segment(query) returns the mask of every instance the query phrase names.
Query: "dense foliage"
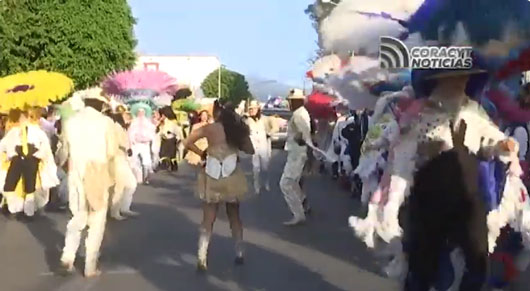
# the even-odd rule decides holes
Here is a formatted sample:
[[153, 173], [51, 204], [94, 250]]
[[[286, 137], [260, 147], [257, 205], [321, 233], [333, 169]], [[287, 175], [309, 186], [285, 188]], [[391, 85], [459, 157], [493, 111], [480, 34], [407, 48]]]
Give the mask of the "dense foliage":
[[[241, 100], [246, 100], [253, 97], [250, 92], [248, 84], [244, 76], [236, 72], [221, 68], [221, 98], [234, 104], [239, 104]], [[218, 97], [218, 81], [219, 71], [215, 70], [214, 72], [210, 73], [201, 85], [201, 89], [203, 90], [205, 97]]]
[[1, 0], [0, 5], [0, 76], [31, 70], [41, 69], [65, 73], [74, 80], [76, 87], [80, 89], [95, 85], [110, 72], [129, 69], [134, 66], [136, 59], [134, 49], [136, 42], [133, 32], [134, 20], [127, 0]]

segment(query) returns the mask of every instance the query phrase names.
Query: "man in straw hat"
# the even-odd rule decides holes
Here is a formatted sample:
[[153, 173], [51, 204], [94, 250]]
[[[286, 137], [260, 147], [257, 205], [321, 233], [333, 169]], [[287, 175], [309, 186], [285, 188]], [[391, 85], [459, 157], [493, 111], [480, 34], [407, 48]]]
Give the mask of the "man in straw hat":
[[306, 218], [303, 203], [307, 199], [301, 188], [300, 183], [305, 164], [308, 158], [307, 153], [307, 145], [313, 146], [311, 136], [311, 119], [309, 114], [304, 105], [305, 101], [305, 97], [301, 89], [293, 89], [287, 98], [290, 108], [293, 114], [288, 123], [288, 130], [285, 148], [288, 154], [287, 159], [282, 176], [280, 180], [280, 187], [286, 201], [293, 215], [292, 219], [283, 224], [290, 226], [296, 225], [304, 222]]
[[85, 268], [84, 273], [86, 277], [96, 276], [100, 274], [97, 268], [97, 262], [105, 228], [109, 196], [109, 188], [114, 184], [113, 161], [118, 151], [118, 144], [115, 137], [115, 130], [114, 121], [100, 112], [107, 106], [108, 100], [102, 95], [101, 90], [90, 90], [79, 93], [86, 106], [69, 119], [64, 125], [62, 136], [62, 147], [59, 153], [60, 164], [63, 165], [68, 160], [69, 207], [73, 215], [67, 226], [64, 249], [61, 259], [61, 274], [74, 271], [74, 264], [82, 233], [88, 226], [88, 233], [85, 240], [86, 252]]

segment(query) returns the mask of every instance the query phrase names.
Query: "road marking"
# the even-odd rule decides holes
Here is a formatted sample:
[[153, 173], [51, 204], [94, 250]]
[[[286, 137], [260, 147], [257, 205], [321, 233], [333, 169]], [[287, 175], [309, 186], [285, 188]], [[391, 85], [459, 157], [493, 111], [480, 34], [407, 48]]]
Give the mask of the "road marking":
[[[108, 269], [103, 267], [102, 274], [103, 275], [133, 275], [138, 273], [138, 271], [132, 268], [125, 266], [118, 266]], [[55, 276], [57, 275], [53, 272], [43, 272], [38, 275], [40, 276]]]

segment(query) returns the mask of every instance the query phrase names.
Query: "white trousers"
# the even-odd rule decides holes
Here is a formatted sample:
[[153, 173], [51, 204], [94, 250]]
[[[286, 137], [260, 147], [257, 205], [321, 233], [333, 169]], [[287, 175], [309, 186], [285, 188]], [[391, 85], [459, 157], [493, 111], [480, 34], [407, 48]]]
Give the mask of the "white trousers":
[[125, 156], [118, 161], [117, 161], [116, 170], [116, 183], [113, 189], [112, 203], [111, 208], [111, 214], [114, 216], [118, 216], [120, 212], [129, 212], [132, 203], [133, 197], [137, 187], [137, 180], [129, 163]]
[[85, 273], [95, 271], [100, 248], [103, 238], [105, 228], [107, 213], [107, 208], [105, 207], [97, 211], [81, 211], [74, 213], [67, 226], [64, 249], [62, 254], [61, 261], [66, 264], [72, 264], [75, 260], [77, 251], [79, 247], [82, 233], [88, 226], [88, 233], [85, 242], [86, 252]]
[[[135, 162], [135, 165], [138, 181], [140, 184], [146, 178], [148, 174], [152, 173], [153, 169], [152, 160], [151, 147], [149, 143], [137, 143], [132, 146], [133, 157]], [[142, 177], [138, 177], [138, 174], [141, 174]]]
[[307, 160], [307, 153], [298, 151], [289, 151], [283, 174], [280, 180], [280, 188], [284, 196], [286, 202], [295, 219], [305, 219], [305, 212], [302, 204], [306, 197], [301, 188], [299, 183], [302, 176], [305, 164]]
[[261, 186], [260, 179], [260, 175], [263, 173], [265, 177], [265, 181], [266, 185], [269, 185], [269, 167], [271, 156], [271, 150], [269, 144], [259, 146], [255, 148], [255, 153], [252, 157], [252, 161], [254, 182], [254, 187], [257, 192], [259, 192]]

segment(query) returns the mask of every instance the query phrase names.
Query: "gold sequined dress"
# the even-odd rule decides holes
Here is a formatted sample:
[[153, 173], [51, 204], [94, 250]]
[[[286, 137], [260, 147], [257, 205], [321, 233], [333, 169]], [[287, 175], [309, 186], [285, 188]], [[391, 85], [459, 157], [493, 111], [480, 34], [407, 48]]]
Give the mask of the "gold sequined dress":
[[[237, 156], [238, 150], [232, 148], [227, 145], [208, 148], [208, 159], [206, 167], [202, 168], [198, 175], [197, 196], [203, 201], [207, 203], [220, 203], [224, 202], [231, 203], [239, 202], [245, 198], [248, 191], [247, 181], [244, 172], [241, 170]], [[208, 165], [211, 161], [212, 165]]]

